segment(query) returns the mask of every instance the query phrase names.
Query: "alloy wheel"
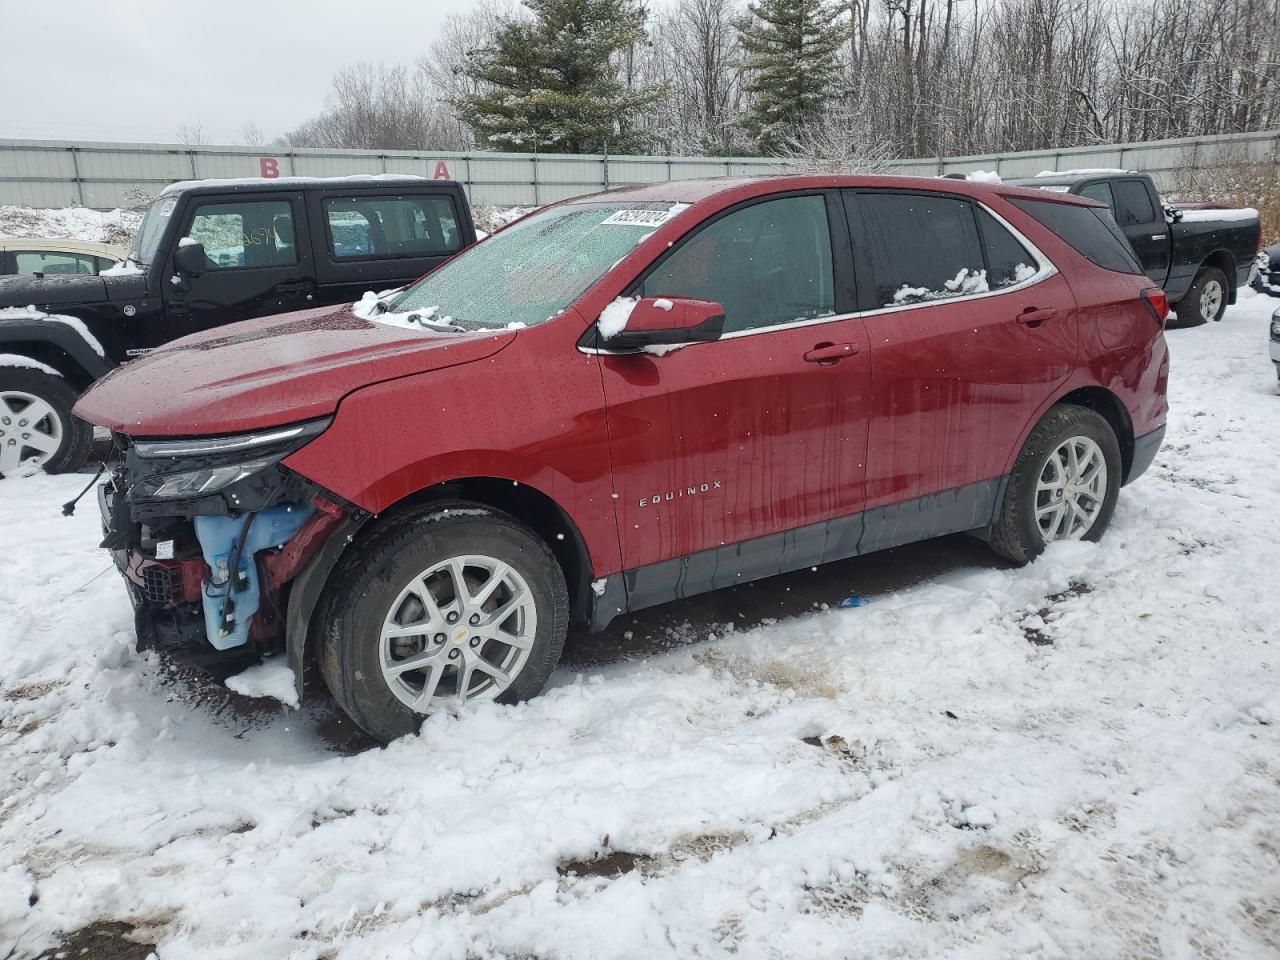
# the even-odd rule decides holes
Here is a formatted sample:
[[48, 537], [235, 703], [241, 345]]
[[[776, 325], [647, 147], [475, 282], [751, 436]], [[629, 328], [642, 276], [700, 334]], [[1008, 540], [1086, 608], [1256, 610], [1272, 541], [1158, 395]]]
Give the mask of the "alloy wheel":
[[64, 433], [62, 419], [49, 403], [37, 395], [18, 390], [0, 391], [0, 473], [8, 474], [14, 471], [26, 460], [33, 460], [38, 465], [43, 465], [55, 455], [62, 443]]
[[1221, 283], [1213, 278], [1205, 282], [1201, 290], [1200, 301], [1201, 314], [1204, 320], [1209, 321], [1216, 319], [1224, 299], [1224, 290]]
[[381, 628], [379, 655], [383, 678], [398, 699], [417, 712], [426, 712], [442, 702], [498, 698], [511, 684], [525, 666], [536, 635], [537, 615], [533, 594], [523, 576], [508, 563], [489, 557], [469, 554], [440, 561], [412, 579], [391, 604]]
[[1077, 436], [1065, 440], [1049, 455], [1042, 468], [1037, 482], [1035, 502], [1035, 518], [1044, 542], [1081, 539], [1089, 532], [1102, 510], [1107, 490], [1107, 469], [1104, 455], [1099, 445], [1089, 437]]

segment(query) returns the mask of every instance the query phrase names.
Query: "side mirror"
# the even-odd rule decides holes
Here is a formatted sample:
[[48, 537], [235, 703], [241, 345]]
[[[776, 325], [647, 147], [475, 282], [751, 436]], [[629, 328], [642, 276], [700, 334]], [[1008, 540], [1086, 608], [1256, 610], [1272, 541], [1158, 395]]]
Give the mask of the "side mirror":
[[184, 237], [180, 242], [174, 258], [175, 264], [181, 273], [188, 276], [195, 276], [206, 272], [208, 263], [207, 256], [202, 244]]
[[672, 346], [719, 340], [722, 334], [725, 318], [724, 307], [718, 303], [700, 299], [672, 297], [644, 297], [630, 305], [630, 311], [620, 318], [618, 314], [627, 309], [627, 301], [615, 301], [602, 315], [598, 324], [599, 335], [607, 349], [638, 350], [651, 346]]

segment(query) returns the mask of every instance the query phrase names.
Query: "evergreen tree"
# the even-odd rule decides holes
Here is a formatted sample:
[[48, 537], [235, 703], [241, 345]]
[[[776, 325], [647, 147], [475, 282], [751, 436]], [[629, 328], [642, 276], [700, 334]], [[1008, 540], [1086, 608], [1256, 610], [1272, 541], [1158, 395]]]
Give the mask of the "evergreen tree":
[[850, 32], [842, 17], [845, 7], [829, 0], [760, 0], [749, 5], [750, 15], [737, 23], [749, 78], [745, 87], [753, 98], [742, 124], [763, 151], [773, 151], [819, 121], [839, 82], [839, 53]]
[[577, 153], [634, 151], [643, 148], [646, 139], [629, 127], [635, 113], [662, 96], [657, 88], [630, 90], [619, 80], [614, 59], [644, 40], [644, 11], [632, 0], [522, 0], [534, 19], [505, 21], [493, 39], [465, 69], [469, 77], [479, 83], [483, 92], [464, 96], [452, 103], [482, 144], [497, 150]]

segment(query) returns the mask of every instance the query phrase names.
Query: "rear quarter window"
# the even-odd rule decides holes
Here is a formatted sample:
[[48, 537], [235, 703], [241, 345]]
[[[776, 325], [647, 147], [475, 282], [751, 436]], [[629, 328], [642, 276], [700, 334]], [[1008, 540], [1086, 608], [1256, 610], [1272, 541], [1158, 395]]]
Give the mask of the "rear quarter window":
[[1009, 201], [1051, 231], [1092, 263], [1111, 271], [1144, 276], [1144, 272], [1123, 235], [1114, 224], [1108, 209], [1017, 197], [1007, 197]]

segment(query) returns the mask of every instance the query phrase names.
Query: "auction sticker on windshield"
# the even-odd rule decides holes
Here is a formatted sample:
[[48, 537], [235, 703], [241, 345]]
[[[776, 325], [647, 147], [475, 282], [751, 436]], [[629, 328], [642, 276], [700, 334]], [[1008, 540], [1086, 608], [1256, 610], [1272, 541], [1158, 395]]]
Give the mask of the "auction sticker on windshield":
[[601, 225], [627, 225], [653, 227], [664, 223], [672, 217], [673, 211], [669, 209], [623, 209], [616, 211], [603, 221]]

